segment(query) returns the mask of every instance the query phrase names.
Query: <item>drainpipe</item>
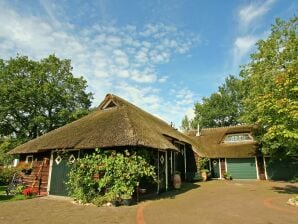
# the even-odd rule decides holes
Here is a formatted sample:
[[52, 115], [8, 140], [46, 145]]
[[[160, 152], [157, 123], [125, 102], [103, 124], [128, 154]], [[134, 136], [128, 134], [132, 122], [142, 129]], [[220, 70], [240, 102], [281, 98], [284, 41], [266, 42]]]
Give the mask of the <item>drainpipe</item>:
[[166, 192], [168, 189], [168, 152], [166, 149], [165, 155], [165, 159], [166, 173], [165, 172], [166, 176]]

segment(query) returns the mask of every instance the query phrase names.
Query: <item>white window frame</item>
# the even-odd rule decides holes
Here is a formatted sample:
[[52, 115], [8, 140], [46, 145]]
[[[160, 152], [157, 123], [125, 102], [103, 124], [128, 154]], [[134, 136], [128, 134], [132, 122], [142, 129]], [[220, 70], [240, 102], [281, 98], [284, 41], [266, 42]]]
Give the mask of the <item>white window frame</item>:
[[[234, 144], [246, 142], [253, 142], [254, 140], [253, 136], [249, 133], [247, 133], [243, 132], [245, 133], [240, 133], [226, 134], [223, 139], [223, 143], [226, 144]], [[229, 136], [236, 136], [238, 135], [248, 135], [250, 139], [246, 140], [245, 140], [229, 141], [225, 139]]]
[[34, 159], [33, 161], [34, 157], [33, 155], [27, 155], [26, 158], [25, 163], [29, 163], [29, 158], [33, 158], [32, 159], [30, 163], [33, 163]]

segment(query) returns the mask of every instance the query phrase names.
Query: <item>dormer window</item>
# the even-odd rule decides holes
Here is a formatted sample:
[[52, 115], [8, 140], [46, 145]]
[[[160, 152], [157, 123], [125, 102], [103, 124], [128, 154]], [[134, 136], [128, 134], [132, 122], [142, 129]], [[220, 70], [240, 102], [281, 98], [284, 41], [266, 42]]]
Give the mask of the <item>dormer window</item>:
[[117, 104], [115, 103], [111, 100], [109, 100], [104, 106], [103, 104], [102, 110], [105, 110], [117, 107]]
[[236, 134], [230, 134], [226, 135], [223, 142], [226, 143], [236, 143], [243, 142], [252, 141], [254, 140], [252, 136], [248, 133], [238, 133]]

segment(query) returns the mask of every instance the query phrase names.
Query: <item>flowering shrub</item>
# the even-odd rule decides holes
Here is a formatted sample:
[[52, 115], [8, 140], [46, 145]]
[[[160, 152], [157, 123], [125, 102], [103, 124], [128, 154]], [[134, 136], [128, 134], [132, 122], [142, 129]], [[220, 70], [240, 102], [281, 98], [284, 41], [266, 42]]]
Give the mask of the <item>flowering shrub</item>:
[[11, 181], [13, 179], [13, 175], [18, 171], [20, 170], [16, 168], [2, 167], [0, 167], [0, 185], [8, 185]]
[[38, 193], [36, 189], [32, 188], [27, 188], [23, 190], [22, 194], [25, 196], [33, 196], [38, 194], [36, 193]]
[[83, 158], [81, 158], [74, 163], [69, 174], [69, 178], [67, 185], [69, 194], [75, 199], [84, 203], [91, 202], [96, 198], [96, 204], [100, 204], [102, 201], [111, 200], [109, 201], [122, 197], [120, 196], [131, 197], [139, 183], [142, 177], [148, 177], [152, 179], [152, 181], [156, 181], [156, 175], [154, 170], [154, 166], [150, 165], [146, 160], [144, 155], [139, 155], [135, 153], [129, 153], [127, 150], [121, 153], [113, 151], [102, 151], [98, 150], [91, 155], [87, 155]]

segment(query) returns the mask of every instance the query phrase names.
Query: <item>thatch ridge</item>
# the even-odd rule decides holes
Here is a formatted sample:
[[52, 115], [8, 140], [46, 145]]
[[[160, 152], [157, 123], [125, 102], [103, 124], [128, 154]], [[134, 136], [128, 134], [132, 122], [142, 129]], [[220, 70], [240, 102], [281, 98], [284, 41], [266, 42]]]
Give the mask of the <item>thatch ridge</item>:
[[[54, 149], [81, 149], [106, 148], [128, 146], [141, 146], [164, 150], [168, 149], [177, 150], [176, 146], [164, 136], [167, 135], [186, 143], [193, 144], [193, 140], [174, 129], [165, 122], [158, 118], [139, 108], [125, 100], [113, 94], [107, 94], [105, 98], [95, 111], [75, 121], [65, 125], [17, 147], [10, 152], [12, 154], [31, 153]], [[116, 106], [112, 108], [103, 109], [104, 105], [111, 99]]]

